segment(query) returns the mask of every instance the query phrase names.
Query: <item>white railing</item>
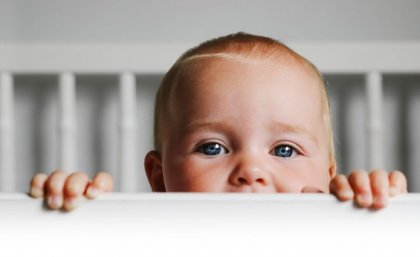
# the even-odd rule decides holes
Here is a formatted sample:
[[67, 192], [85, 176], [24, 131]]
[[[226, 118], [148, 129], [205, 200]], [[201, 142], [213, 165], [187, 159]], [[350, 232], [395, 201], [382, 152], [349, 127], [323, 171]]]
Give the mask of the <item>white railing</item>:
[[44, 210], [42, 200], [34, 200], [22, 194], [0, 194], [0, 237], [2, 256], [179, 256], [270, 256], [420, 256], [420, 250], [418, 246], [420, 226], [420, 194], [408, 194], [392, 199], [386, 209], [375, 211], [355, 208], [351, 202], [341, 203], [331, 195], [311, 194], [304, 195], [286, 194], [211, 194], [189, 193], [144, 193], [140, 194], [111, 194], [105, 195], [94, 201], [86, 201], [75, 211], [68, 213]]
[[14, 97], [13, 78], [9, 72], [1, 72], [0, 75], [0, 190], [7, 192], [13, 192], [14, 188], [15, 174], [14, 175], [15, 168], [14, 161], [15, 163], [14, 153], [15, 149], [14, 134]]
[[[58, 129], [59, 133], [59, 163], [64, 170], [73, 170], [76, 165], [75, 128], [77, 127], [75, 113], [75, 75], [80, 74], [115, 74], [120, 76], [120, 93], [119, 170], [122, 192], [135, 192], [135, 175], [138, 171], [135, 154], [136, 150], [135, 140], [136, 134], [135, 106], [136, 74], [153, 74], [166, 72], [179, 55], [194, 44], [158, 44], [138, 45], [131, 44], [121, 45], [83, 44], [67, 45], [30, 43], [32, 44], [0, 44], [0, 182], [0, 192], [13, 192], [15, 183], [14, 128], [14, 114], [13, 75], [18, 74], [55, 74], [59, 75], [60, 108]], [[382, 73], [420, 73], [420, 42], [365, 42], [361, 43], [319, 42], [289, 43], [291, 47], [314, 63], [323, 72], [329, 74], [366, 74], [366, 91], [368, 106], [368, 118], [367, 127], [369, 143], [368, 160], [370, 160], [369, 166], [377, 168], [383, 167], [382, 108]]]

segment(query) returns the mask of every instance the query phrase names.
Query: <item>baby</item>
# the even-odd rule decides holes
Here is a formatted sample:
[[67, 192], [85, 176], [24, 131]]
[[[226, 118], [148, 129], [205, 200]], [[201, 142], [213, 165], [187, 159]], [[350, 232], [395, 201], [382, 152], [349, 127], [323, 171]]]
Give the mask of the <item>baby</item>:
[[[269, 38], [242, 33], [237, 33], [205, 42], [182, 55], [164, 77], [156, 97], [154, 132], [155, 150], [148, 153], [145, 158], [145, 170], [153, 192], [282, 192], [299, 193], [312, 192], [333, 193], [342, 201], [353, 199], [361, 207], [382, 208], [387, 205], [388, 197], [407, 192], [406, 179], [401, 172], [395, 171], [388, 173], [382, 170], [375, 170], [369, 173], [361, 170], [352, 171], [349, 176], [337, 175], [329, 106], [322, 76], [314, 65], [281, 43]], [[56, 171], [49, 175], [37, 174], [31, 181], [31, 195], [35, 197], [46, 197], [48, 206], [53, 209], [63, 208], [69, 210], [76, 207], [82, 195], [92, 198], [112, 190], [112, 179], [109, 174], [102, 172], [97, 174], [91, 182], [83, 172], [76, 172], [69, 175], [62, 171]]]

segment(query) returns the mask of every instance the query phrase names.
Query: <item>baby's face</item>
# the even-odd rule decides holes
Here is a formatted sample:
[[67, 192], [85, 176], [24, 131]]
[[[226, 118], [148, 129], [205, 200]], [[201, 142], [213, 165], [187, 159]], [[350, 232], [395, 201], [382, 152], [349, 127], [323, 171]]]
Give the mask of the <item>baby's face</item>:
[[211, 192], [300, 192], [308, 187], [327, 192], [330, 179], [334, 172], [334, 165], [330, 161], [328, 136], [322, 112], [321, 94], [318, 83], [322, 83], [315, 76], [297, 64], [283, 64], [278, 61], [244, 61], [215, 57], [204, 57], [195, 68], [194, 74], [180, 78], [170, 98], [171, 119], [166, 123], [161, 156], [161, 167], [166, 191]]

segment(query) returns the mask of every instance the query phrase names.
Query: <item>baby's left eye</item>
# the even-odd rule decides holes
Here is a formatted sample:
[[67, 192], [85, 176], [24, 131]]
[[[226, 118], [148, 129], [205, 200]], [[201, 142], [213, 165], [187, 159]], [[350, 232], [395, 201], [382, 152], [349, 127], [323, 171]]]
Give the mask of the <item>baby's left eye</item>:
[[223, 146], [220, 144], [212, 142], [211, 142], [200, 146], [197, 150], [197, 151], [202, 153], [206, 155], [210, 155], [211, 156], [224, 154], [228, 153], [227, 149]]
[[278, 156], [279, 157], [285, 158], [289, 158], [295, 155], [296, 155], [297, 152], [294, 147], [290, 146], [291, 145], [281, 144], [283, 145], [279, 145], [274, 148], [274, 155]]

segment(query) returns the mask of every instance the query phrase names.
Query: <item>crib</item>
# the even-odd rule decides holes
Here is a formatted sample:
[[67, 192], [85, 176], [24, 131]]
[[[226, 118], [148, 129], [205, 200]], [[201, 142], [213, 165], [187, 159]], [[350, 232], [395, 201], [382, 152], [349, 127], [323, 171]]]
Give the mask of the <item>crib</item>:
[[[80, 83], [82, 76], [96, 75], [115, 82], [115, 91], [118, 96], [115, 113], [115, 124], [104, 124], [103, 127], [110, 127], [116, 136], [111, 146], [117, 150], [103, 159], [115, 159], [109, 170], [118, 180], [117, 190], [123, 192], [149, 191], [142, 169], [142, 159], [147, 150], [151, 149], [151, 123], [153, 95], [160, 78], [181, 53], [195, 44], [191, 43], [179, 44], [127, 44], [123, 45], [107, 44], [43, 44], [37, 43], [8, 44], [2, 43], [0, 47], [0, 150], [0, 191], [5, 192], [22, 191], [35, 171], [47, 172], [59, 168], [69, 171], [80, 170], [96, 172], [79, 166], [81, 146], [92, 140], [88, 137], [83, 141], [78, 140], [78, 133], [84, 132], [77, 116], [84, 112], [77, 109], [77, 91], [84, 88]], [[407, 169], [406, 174], [409, 178], [411, 191], [420, 191], [420, 163], [415, 154], [420, 152], [420, 137], [406, 138], [411, 148], [405, 151], [410, 154], [409, 164], [387, 167], [386, 162], [390, 157], [384, 155], [387, 149], [394, 148], [395, 140], [386, 130], [389, 117], [388, 113], [384, 113], [384, 77], [394, 74], [404, 77], [413, 77], [416, 85], [420, 84], [420, 42], [319, 42], [291, 43], [287, 44], [314, 63], [327, 77], [335, 78], [356, 75], [362, 78], [365, 107], [356, 115], [365, 117], [349, 124], [353, 127], [365, 127], [352, 137], [359, 135], [368, 142], [360, 148], [367, 157], [364, 163], [353, 162], [349, 168], [369, 168]], [[48, 131], [55, 141], [49, 152], [43, 153], [54, 159], [51, 165], [41, 165], [40, 170], [29, 170], [34, 167], [21, 167], [28, 157], [23, 156], [27, 144], [40, 135], [34, 134], [21, 143], [19, 150], [16, 146], [17, 140], [27, 136], [22, 133], [18, 136], [15, 130], [32, 124], [16, 124], [22, 119], [14, 112], [24, 100], [19, 100], [19, 94], [14, 95], [19, 76], [26, 76], [36, 80], [37, 76], [50, 76], [55, 92], [55, 102], [48, 108], [56, 110], [54, 123]], [[140, 99], [136, 97], [146, 76], [155, 76], [147, 96]], [[419, 108], [414, 108], [408, 120], [417, 120]], [[415, 123], [411, 129], [411, 134], [415, 134], [420, 125]], [[139, 120], [139, 113], [147, 113], [148, 119]], [[358, 154], [355, 152], [340, 159], [349, 159]], [[43, 148], [26, 155], [40, 154]], [[337, 128], [339, 119], [333, 116]], [[352, 138], [347, 140], [347, 145], [356, 139]], [[340, 86], [332, 85], [331, 88]], [[99, 140], [105, 141], [106, 137]]]
[[[418, 194], [410, 194], [393, 199], [389, 208], [377, 213], [367, 210], [358, 210], [350, 203], [340, 204], [330, 195], [281, 195], [165, 194], [130, 194], [150, 191], [142, 171], [142, 156], [151, 146], [150, 138], [153, 95], [160, 78], [181, 53], [195, 44], [129, 44], [121, 45], [87, 44], [4, 44], [0, 45], [0, 193], [0, 214], [0, 242], [8, 242], [4, 248], [10, 257], [42, 252], [44, 256], [56, 256], [56, 252], [42, 250], [50, 247], [66, 256], [81, 255], [77, 250], [69, 248], [65, 242], [72, 241], [74, 245], [90, 243], [83, 254], [111, 256], [138, 252], [145, 256], [164, 256], [179, 252], [189, 256], [239, 255], [276, 256], [280, 253], [290, 256], [336, 255], [335, 249], [346, 249], [345, 256], [359, 254], [360, 248], [349, 248], [348, 245], [358, 245], [365, 250], [363, 256], [418, 256], [417, 236], [419, 229], [420, 199]], [[23, 168], [25, 147], [17, 143], [17, 139], [29, 145], [37, 134], [29, 137], [18, 131], [21, 127], [18, 109], [25, 99], [21, 94], [30, 87], [19, 88], [18, 84], [27, 81], [37, 81], [39, 77], [46, 78], [55, 90], [48, 110], [54, 109], [53, 127], [38, 133], [48, 134], [54, 142], [53, 147], [41, 157], [49, 154], [53, 156], [50, 167], [72, 171], [81, 169], [80, 139], [78, 134], [83, 126], [78, 117], [82, 112], [78, 108], [79, 92], [89, 76], [96, 76], [113, 81], [112, 89], [117, 96], [113, 110], [114, 124], [104, 125], [114, 136], [109, 145], [113, 146], [114, 163], [110, 172], [117, 178], [117, 192], [88, 203], [74, 213], [47, 212], [43, 209], [41, 200], [32, 200], [23, 194], [31, 176], [36, 171]], [[359, 114], [367, 119], [357, 123], [364, 132], [362, 136], [367, 142], [363, 151], [366, 155], [365, 169], [386, 167], [386, 153], [390, 138], [386, 130], [390, 114], [384, 111], [384, 81], [390, 74], [409, 78], [410, 83], [420, 86], [420, 42], [314, 42], [296, 43], [290, 42], [289, 46], [313, 62], [331, 83], [341, 77], [357, 76], [362, 79], [365, 108]], [[408, 177], [411, 191], [420, 191], [420, 158], [416, 157], [420, 152], [420, 140], [411, 139]], [[154, 84], [148, 89], [149, 95], [144, 97], [140, 94], [142, 82]], [[415, 119], [420, 111], [414, 103], [410, 117]], [[83, 138], [84, 145], [92, 138]], [[417, 134], [415, 125], [410, 132]]]

